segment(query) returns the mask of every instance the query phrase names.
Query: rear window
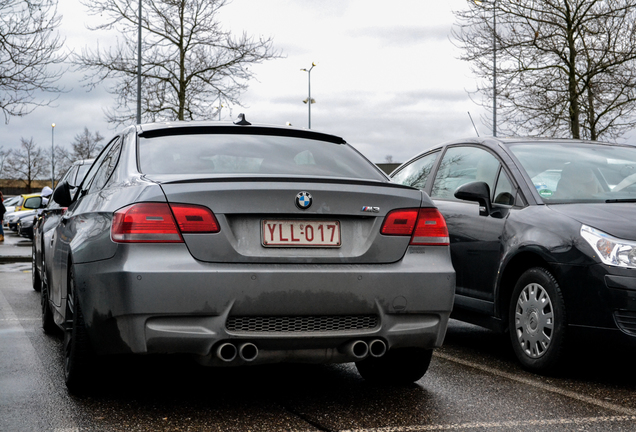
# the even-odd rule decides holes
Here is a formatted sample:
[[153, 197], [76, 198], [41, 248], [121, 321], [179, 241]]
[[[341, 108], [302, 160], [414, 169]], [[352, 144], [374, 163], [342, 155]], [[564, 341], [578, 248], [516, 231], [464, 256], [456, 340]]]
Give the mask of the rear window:
[[193, 134], [150, 137], [139, 137], [139, 164], [143, 174], [152, 174], [263, 175], [278, 175], [339, 177], [383, 181], [387, 180], [374, 166], [349, 145], [296, 137], [237, 134]]

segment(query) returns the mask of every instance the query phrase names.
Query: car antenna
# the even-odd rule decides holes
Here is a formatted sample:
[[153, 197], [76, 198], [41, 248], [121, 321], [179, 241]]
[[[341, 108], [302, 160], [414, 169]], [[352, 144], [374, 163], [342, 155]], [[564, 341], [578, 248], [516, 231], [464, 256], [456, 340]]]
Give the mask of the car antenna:
[[478, 137], [480, 136], [473, 121], [472, 117], [469, 111], [468, 110], [468, 114], [472, 124]]
[[250, 125], [252, 124], [245, 119], [245, 115], [242, 113], [241, 112], [238, 116], [238, 120], [233, 124], [240, 125]]

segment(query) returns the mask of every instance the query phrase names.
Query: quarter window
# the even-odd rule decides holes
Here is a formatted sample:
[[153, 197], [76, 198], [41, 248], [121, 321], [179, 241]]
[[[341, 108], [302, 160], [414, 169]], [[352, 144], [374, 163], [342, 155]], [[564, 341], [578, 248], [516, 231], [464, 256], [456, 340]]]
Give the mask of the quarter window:
[[493, 196], [493, 203], [499, 204], [510, 205], [515, 205], [515, 191], [513, 186], [505, 171], [501, 168], [499, 175], [497, 183]]

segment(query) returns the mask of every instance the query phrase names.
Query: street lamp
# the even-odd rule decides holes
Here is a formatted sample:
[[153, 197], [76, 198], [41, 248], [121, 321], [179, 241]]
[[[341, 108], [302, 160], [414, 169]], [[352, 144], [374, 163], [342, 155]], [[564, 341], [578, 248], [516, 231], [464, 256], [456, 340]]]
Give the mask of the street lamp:
[[51, 156], [52, 160], [51, 167], [51, 188], [54, 189], [54, 139], [54, 133], [55, 123], [52, 123], [52, 137]]
[[311, 129], [311, 105], [316, 102], [311, 97], [311, 81], [310, 76], [311, 70], [318, 65], [314, 62], [312, 62], [312, 64], [311, 68], [307, 69], [304, 68], [300, 70], [308, 73], [308, 98], [302, 102], [306, 103], [308, 106], [308, 129]]
[[493, 136], [496, 137], [497, 135], [497, 112], [496, 101], [497, 97], [496, 80], [496, 18], [496, 0], [472, 0], [476, 5], [480, 6], [484, 3], [493, 3]]

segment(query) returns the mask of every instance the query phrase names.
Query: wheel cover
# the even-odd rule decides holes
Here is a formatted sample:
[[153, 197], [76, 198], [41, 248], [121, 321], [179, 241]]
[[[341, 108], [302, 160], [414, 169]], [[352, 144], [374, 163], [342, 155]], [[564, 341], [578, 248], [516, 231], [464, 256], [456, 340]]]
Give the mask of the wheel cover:
[[534, 359], [542, 357], [547, 351], [551, 343], [554, 332], [555, 323], [554, 320], [554, 311], [550, 297], [545, 289], [540, 284], [532, 283], [526, 286], [521, 292], [517, 301], [515, 312], [515, 332], [522, 351], [529, 357]]

